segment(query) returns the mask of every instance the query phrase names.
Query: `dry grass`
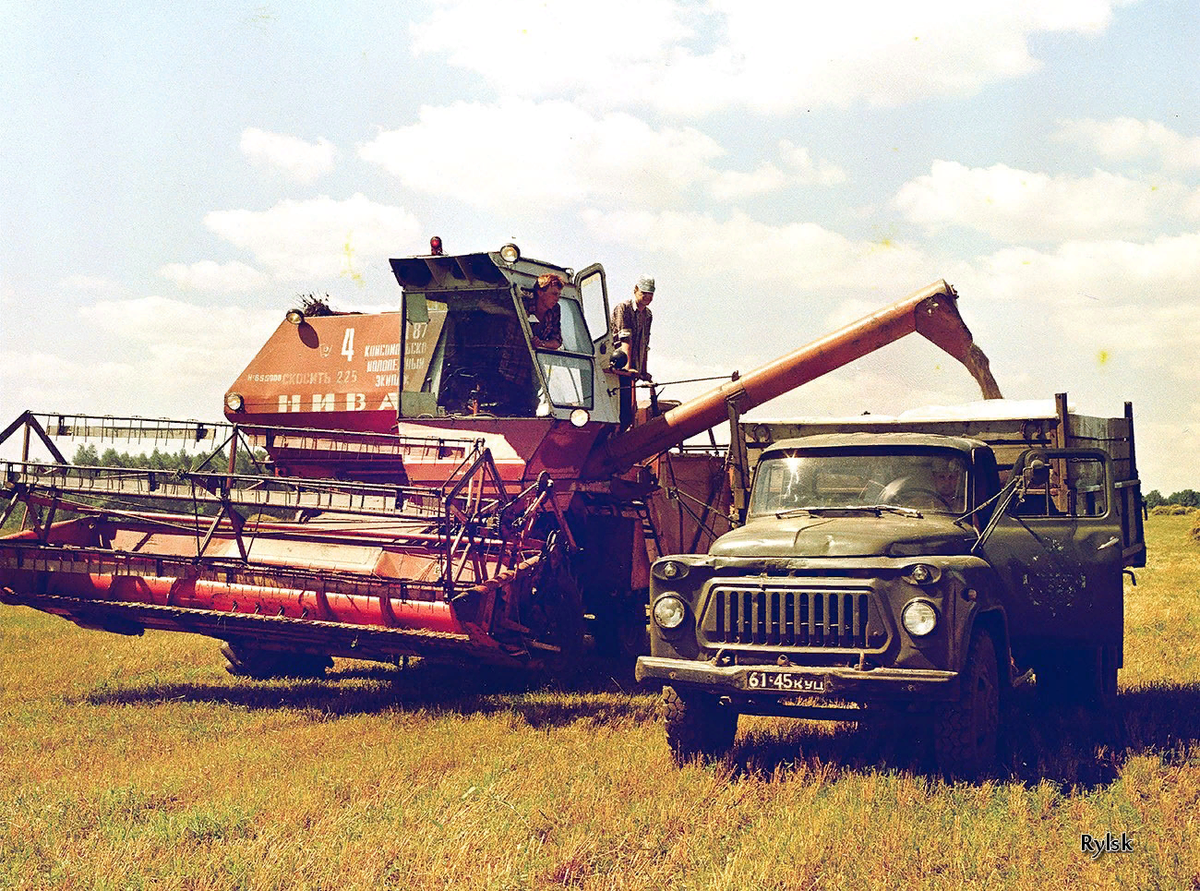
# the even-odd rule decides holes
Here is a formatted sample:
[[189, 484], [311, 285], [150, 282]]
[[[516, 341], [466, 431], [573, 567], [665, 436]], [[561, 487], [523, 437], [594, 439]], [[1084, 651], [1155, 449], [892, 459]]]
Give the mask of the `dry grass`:
[[[932, 772], [927, 739], [908, 731], [745, 718], [733, 758], [726, 764], [675, 769], [655, 717], [656, 697], [610, 680], [577, 691], [504, 689], [497, 678], [468, 677], [425, 664], [401, 673], [341, 660], [327, 682], [252, 682], [225, 676], [214, 642], [185, 635], [151, 634], [136, 640], [86, 631], [29, 610], [0, 607], [0, 888], [321, 888], [643, 888], [746, 889], [867, 888], [1200, 888], [1200, 549], [1188, 536], [1193, 517], [1153, 516], [1148, 524], [1152, 563], [1128, 590], [1126, 663], [1117, 710], [1101, 718], [1044, 712], [1026, 695], [1014, 702], [1004, 764], [995, 779], [976, 784], [945, 784]], [[1080, 834], [1128, 833], [1134, 852], [1090, 858], [1080, 851]]]

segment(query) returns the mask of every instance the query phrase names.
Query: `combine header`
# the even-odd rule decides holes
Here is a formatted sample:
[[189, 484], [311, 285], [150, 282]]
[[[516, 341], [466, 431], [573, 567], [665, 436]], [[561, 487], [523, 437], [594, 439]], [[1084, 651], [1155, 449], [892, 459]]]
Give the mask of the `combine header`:
[[[145, 628], [199, 633], [223, 640], [231, 672], [258, 677], [322, 675], [333, 655], [387, 661], [410, 655], [535, 668], [571, 665], [589, 636], [602, 652], [631, 654], [644, 651], [649, 562], [662, 553], [700, 552], [735, 519], [748, 472], [736, 446], [726, 455], [675, 447], [751, 408], [915, 330], [967, 365], [988, 399], [1001, 395], [956, 309], [955, 292], [942, 281], [690, 402], [620, 428], [618, 394], [623, 372], [614, 349], [603, 269], [596, 264], [579, 272], [522, 257], [513, 244], [494, 252], [391, 260], [403, 296], [400, 313], [335, 313], [318, 300], [293, 310], [226, 394], [224, 425], [25, 413], [0, 435], [1, 442], [24, 428], [23, 460], [3, 464], [5, 517], [23, 503], [26, 526], [0, 542], [0, 601], [57, 614], [89, 628], [139, 635]], [[72, 466], [53, 443], [60, 438], [202, 442], [211, 446], [209, 459], [190, 472]], [[529, 298], [539, 274], [562, 278], [560, 349], [535, 349]], [[43, 440], [54, 460], [29, 461], [31, 435]], [[264, 455], [255, 473], [234, 472], [242, 458]]]

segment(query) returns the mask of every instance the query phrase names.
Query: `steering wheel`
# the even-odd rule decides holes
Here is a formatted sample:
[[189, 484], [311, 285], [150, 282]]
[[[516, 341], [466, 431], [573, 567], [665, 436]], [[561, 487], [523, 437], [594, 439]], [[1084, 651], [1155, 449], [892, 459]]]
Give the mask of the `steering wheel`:
[[880, 503], [882, 494], [886, 488], [885, 484], [870, 478], [858, 493], [858, 500], [864, 504], [871, 504]]
[[469, 408], [469, 400], [479, 383], [479, 377], [473, 370], [461, 367], [456, 369], [442, 380], [440, 388], [442, 404], [448, 409], [456, 413], [464, 412]]
[[910, 477], [905, 476], [892, 481], [883, 490], [879, 496], [879, 503], [900, 505], [905, 503], [910, 504], [917, 503], [923, 506], [927, 505], [940, 506], [944, 509], [949, 508], [942, 496], [934, 490], [918, 484], [909, 484]]

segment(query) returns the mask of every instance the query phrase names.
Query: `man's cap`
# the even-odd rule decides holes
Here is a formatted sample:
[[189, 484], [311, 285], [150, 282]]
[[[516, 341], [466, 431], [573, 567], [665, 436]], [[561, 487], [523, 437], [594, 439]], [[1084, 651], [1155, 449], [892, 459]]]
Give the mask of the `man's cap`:
[[655, 289], [655, 281], [653, 277], [642, 275], [637, 281], [636, 285], [637, 289], [644, 293], [654, 293]]

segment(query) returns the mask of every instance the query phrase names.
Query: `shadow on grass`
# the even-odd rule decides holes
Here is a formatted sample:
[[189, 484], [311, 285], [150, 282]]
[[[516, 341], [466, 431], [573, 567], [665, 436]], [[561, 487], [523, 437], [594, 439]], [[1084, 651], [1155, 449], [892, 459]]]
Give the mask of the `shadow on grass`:
[[[570, 682], [549, 682], [513, 672], [420, 662], [405, 669], [354, 663], [335, 669], [327, 680], [255, 681], [234, 678], [212, 683], [157, 683], [94, 691], [75, 700], [93, 705], [157, 704], [172, 701], [209, 702], [249, 709], [289, 709], [309, 712], [316, 721], [351, 715], [425, 711], [469, 716], [511, 713], [536, 729], [551, 729], [586, 720], [599, 727], [656, 723], [657, 693], [636, 686], [626, 672], [598, 660]], [[1129, 758], [1149, 753], [1177, 763], [1195, 757], [1193, 750], [1200, 741], [1200, 684], [1155, 684], [1122, 691], [1113, 709], [1099, 714], [1082, 707], [1056, 707], [1042, 702], [1029, 687], [1017, 691], [1005, 709], [998, 767], [991, 778], [1034, 785], [1047, 780], [1065, 789], [1102, 787], [1114, 781]], [[781, 721], [776, 727], [741, 733], [728, 760], [734, 774], [786, 777], [801, 768], [840, 771], [895, 770], [934, 778], [938, 776], [928, 722], [912, 718], [838, 725]]]
[[118, 689], [97, 690], [68, 701], [97, 705], [157, 704], [174, 701], [215, 703], [248, 709], [289, 709], [311, 712], [326, 720], [349, 715], [425, 711], [466, 715], [515, 714], [537, 729], [568, 725], [582, 719], [598, 724], [655, 720], [657, 699], [633, 683], [632, 673], [597, 659], [568, 679], [556, 679], [490, 667], [468, 667], [419, 661], [404, 669], [383, 665], [352, 665], [331, 671], [325, 680], [253, 680], [231, 677], [222, 682], [131, 683]]
[[[1200, 685], [1163, 684], [1122, 691], [1112, 709], [1100, 713], [1081, 706], [1056, 706], [1042, 701], [1028, 688], [1017, 691], [1004, 710], [997, 769], [987, 778], [1033, 785], [1049, 781], [1064, 790], [1102, 788], [1117, 779], [1127, 759], [1148, 753], [1178, 764], [1196, 756], [1192, 750], [1200, 740]], [[933, 759], [933, 744], [928, 722], [910, 718], [871, 723], [837, 725], [833, 730], [805, 722], [781, 734], [759, 731], [740, 737], [731, 756], [732, 770], [763, 776], [785, 776], [793, 770], [823, 766], [834, 771], [871, 769], [896, 770], [934, 778], [940, 776]]]

